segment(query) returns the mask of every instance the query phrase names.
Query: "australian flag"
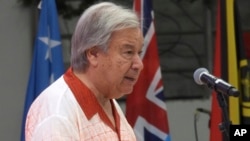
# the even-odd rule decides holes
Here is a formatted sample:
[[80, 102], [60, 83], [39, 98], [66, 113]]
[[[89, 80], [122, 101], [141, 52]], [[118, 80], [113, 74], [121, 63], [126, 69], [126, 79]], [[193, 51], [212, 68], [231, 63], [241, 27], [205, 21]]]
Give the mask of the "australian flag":
[[25, 102], [24, 107], [23, 119], [21, 133], [21, 141], [25, 141], [25, 124], [26, 116], [30, 106], [37, 96], [48, 86], [55, 80], [59, 78], [64, 72], [64, 66], [63, 61], [61, 41], [59, 29], [57, 10], [56, 5], [54, 0], [42, 0], [40, 3], [40, 14], [36, 39], [35, 37], [35, 42], [33, 58], [27, 89]]
[[126, 116], [129, 122], [135, 131], [136, 137], [138, 141], [170, 141], [169, 127], [168, 122], [166, 106], [165, 101], [164, 103], [163, 85], [157, 47], [157, 43], [154, 24], [154, 16], [152, 8], [152, 4], [151, 0], [134, 0], [134, 9], [140, 17], [141, 24], [141, 28], [143, 32], [144, 38], [144, 47], [145, 51], [142, 53], [141, 57], [143, 61], [144, 67], [142, 71], [138, 81], [134, 88], [132, 94], [128, 95], [126, 103]]

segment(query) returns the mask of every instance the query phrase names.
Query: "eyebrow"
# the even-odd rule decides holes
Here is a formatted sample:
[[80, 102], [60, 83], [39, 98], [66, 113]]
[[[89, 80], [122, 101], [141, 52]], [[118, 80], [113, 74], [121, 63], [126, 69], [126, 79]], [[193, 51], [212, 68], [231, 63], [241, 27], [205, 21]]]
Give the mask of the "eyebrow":
[[124, 43], [121, 47], [121, 49], [135, 49], [135, 46], [131, 44], [127, 43], [125, 45]]
[[[135, 48], [135, 45], [129, 44], [131, 43], [127, 43], [122, 46], [130, 48]], [[141, 45], [141, 51], [144, 47], [144, 44]]]

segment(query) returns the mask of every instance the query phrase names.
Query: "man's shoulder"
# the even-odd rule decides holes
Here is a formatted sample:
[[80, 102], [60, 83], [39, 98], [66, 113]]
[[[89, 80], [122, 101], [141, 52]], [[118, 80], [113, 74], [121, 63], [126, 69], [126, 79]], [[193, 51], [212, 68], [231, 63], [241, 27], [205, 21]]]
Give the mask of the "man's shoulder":
[[63, 112], [62, 109], [64, 109], [73, 108], [68, 106], [74, 106], [74, 103], [76, 103], [76, 101], [71, 91], [66, 83], [63, 78], [64, 77], [61, 77], [58, 79], [53, 83], [49, 86], [43, 91], [41, 93], [35, 100], [32, 104], [30, 109], [34, 109], [39, 110], [36, 108], [40, 108], [39, 111], [44, 111], [50, 113], [56, 112], [58, 113]]

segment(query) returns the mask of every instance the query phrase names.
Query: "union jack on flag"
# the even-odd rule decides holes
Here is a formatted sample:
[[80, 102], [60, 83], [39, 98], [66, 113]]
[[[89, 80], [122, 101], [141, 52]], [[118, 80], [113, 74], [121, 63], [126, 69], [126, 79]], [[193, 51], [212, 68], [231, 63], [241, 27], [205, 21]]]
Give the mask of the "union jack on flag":
[[134, 88], [133, 92], [127, 96], [126, 107], [126, 116], [128, 121], [133, 128], [136, 135], [137, 141], [171, 141], [169, 131], [167, 114], [166, 105], [164, 101], [163, 85], [157, 47], [157, 43], [154, 24], [154, 17], [151, 0], [134, 0], [134, 9], [138, 14], [140, 18], [144, 39], [144, 47], [145, 51], [142, 53], [141, 57], [143, 61], [144, 67], [139, 78], [137, 83]]

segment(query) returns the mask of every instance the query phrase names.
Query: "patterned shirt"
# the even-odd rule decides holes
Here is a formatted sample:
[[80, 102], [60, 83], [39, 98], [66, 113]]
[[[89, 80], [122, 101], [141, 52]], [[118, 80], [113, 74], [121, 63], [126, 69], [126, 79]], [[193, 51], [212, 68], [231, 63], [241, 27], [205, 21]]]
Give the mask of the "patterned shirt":
[[98, 102], [93, 93], [74, 75], [71, 68], [66, 72], [66, 73], [41, 93], [31, 106], [28, 113], [26, 121], [26, 126], [25, 133], [26, 141], [50, 141], [48, 140], [59, 141], [135, 141], [136, 139], [133, 130], [127, 121], [123, 113], [115, 99], [110, 100], [111, 104], [113, 108], [113, 113], [115, 121], [116, 126], [113, 125]]

